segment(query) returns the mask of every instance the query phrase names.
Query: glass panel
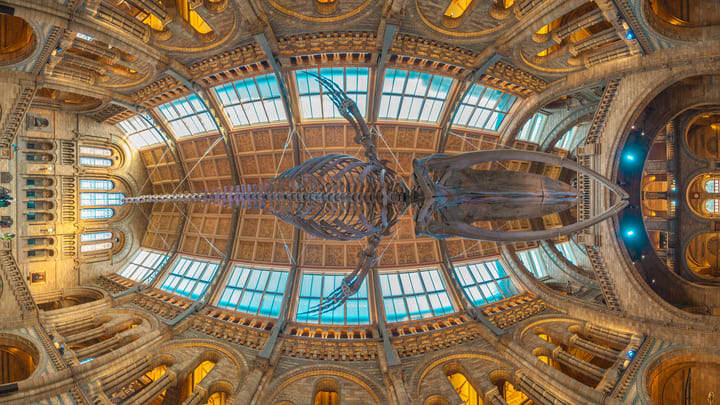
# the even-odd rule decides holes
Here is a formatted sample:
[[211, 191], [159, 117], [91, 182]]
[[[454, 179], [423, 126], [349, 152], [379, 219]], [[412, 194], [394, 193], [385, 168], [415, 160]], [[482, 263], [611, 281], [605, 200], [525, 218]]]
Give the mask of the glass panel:
[[107, 157], [112, 156], [112, 152], [108, 149], [104, 148], [84, 146], [80, 146], [79, 151], [80, 155], [102, 156]]
[[454, 309], [446, 292], [442, 278], [437, 270], [426, 270], [400, 273], [390, 273], [380, 274], [379, 278], [386, 315], [387, 322], [399, 322], [444, 315], [448, 313], [452, 313]]
[[116, 193], [94, 192], [81, 192], [81, 206], [113, 206], [122, 205], [126, 196], [122, 193]]
[[720, 212], [720, 200], [716, 199], [708, 199], [705, 204], [705, 207], [708, 212], [712, 213], [716, 213]]
[[103, 190], [107, 191], [111, 190], [115, 186], [113, 182], [109, 180], [89, 179], [80, 179], [80, 190]]
[[295, 74], [300, 98], [299, 98], [302, 116], [305, 119], [334, 118], [341, 118], [341, 115], [328, 96], [324, 94], [324, 90], [319, 84], [313, 74], [332, 81], [345, 91], [349, 98], [355, 101], [362, 115], [366, 115], [366, 111], [369, 69], [361, 67], [335, 67], [299, 70]]
[[80, 210], [81, 212], [81, 219], [104, 219], [111, 218], [114, 214], [114, 210], [109, 208], [85, 208]]
[[186, 257], [180, 257], [175, 263], [166, 280], [161, 287], [163, 290], [183, 296], [187, 297], [194, 300], [200, 298], [205, 293], [210, 281], [215, 275], [219, 266], [217, 263]]
[[473, 84], [459, 105], [458, 111], [453, 120], [454, 124], [463, 126], [472, 127], [496, 131], [502, 123], [507, 113], [515, 102], [517, 98], [512, 95], [504, 93], [500, 91], [477, 84]]
[[705, 184], [705, 188], [708, 193], [720, 193], [720, 180], [716, 179], [710, 179], [712, 180], [708, 180]]
[[85, 166], [102, 167], [108, 167], [112, 166], [112, 162], [110, 159], [102, 158], [94, 158], [85, 156], [81, 156], [79, 159], [80, 164]]
[[190, 95], [162, 105], [157, 108], [157, 112], [166, 120], [177, 138], [217, 131], [217, 127], [209, 115], [208, 111], [195, 94]]
[[326, 274], [304, 273], [302, 277], [296, 317], [297, 322], [323, 324], [348, 325], [369, 324], [369, 316], [367, 290], [367, 284], [364, 280], [358, 292], [333, 311], [320, 314], [316, 313], [305, 313], [308, 309], [323, 302], [329, 293], [341, 284], [344, 274]]
[[159, 144], [163, 143], [164, 136], [160, 132], [154, 120], [150, 114], [144, 114], [145, 121], [140, 116], [135, 116], [120, 122], [117, 124], [128, 137], [132, 145], [137, 149]]
[[88, 242], [105, 240], [113, 238], [112, 237], [112, 233], [110, 232], [96, 232], [94, 233], [90, 233], [82, 234], [80, 238], [81, 243], [82, 242]]
[[282, 121], [286, 120], [285, 111], [282, 107], [277, 79], [274, 74], [268, 74], [245, 79], [215, 87], [214, 89], [223, 108], [231, 123], [235, 127], [259, 123]]
[[516, 139], [528, 141], [531, 142], [538, 143], [543, 128], [547, 117], [545, 114], [537, 113], [525, 123]]
[[422, 72], [394, 69], [386, 69], [379, 111], [379, 118], [419, 121], [437, 122], [452, 84], [455, 82], [451, 78]]
[[270, 270], [250, 269], [236, 264], [218, 303], [218, 307], [234, 310], [241, 312], [269, 317], [278, 317], [287, 278], [289, 272]]
[[154, 279], [159, 269], [166, 263], [170, 256], [142, 249], [140, 249], [131, 260], [119, 274], [121, 276], [136, 281], [141, 282], [146, 280], [151, 281]]
[[498, 261], [454, 265], [454, 269], [459, 283], [468, 298], [474, 305], [479, 306], [506, 298], [517, 294], [517, 290]]

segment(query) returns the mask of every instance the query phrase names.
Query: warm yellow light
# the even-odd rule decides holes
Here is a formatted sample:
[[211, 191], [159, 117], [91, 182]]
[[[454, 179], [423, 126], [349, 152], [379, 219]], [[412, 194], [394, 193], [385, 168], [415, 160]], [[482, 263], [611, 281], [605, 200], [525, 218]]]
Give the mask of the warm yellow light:
[[188, 0], [177, 0], [177, 7], [183, 19], [191, 25], [198, 33], [202, 34], [206, 34], [213, 31], [212, 29], [197, 12], [191, 9]]
[[465, 13], [467, 9], [471, 4], [473, 0], [452, 0], [450, 4], [445, 11], [444, 15], [451, 18], [459, 18]]
[[546, 34], [550, 32], [550, 24], [548, 24], [544, 26], [537, 31], [537, 34]]
[[450, 382], [453, 386], [458, 395], [463, 402], [464, 405], [482, 405], [482, 400], [478, 396], [477, 392], [467, 379], [462, 373], [454, 373], [447, 377]]

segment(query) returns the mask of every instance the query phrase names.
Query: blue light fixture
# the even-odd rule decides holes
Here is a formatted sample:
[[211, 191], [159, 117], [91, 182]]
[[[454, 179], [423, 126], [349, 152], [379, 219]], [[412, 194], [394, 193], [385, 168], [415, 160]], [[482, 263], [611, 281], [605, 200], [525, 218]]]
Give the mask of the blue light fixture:
[[626, 229], [625, 235], [628, 237], [633, 237], [635, 234], [635, 230], [633, 229], [628, 229], [627, 231]]
[[635, 39], [635, 35], [632, 29], [628, 29], [626, 32], [626, 39], [631, 40]]
[[633, 161], [635, 160], [635, 156], [631, 153], [627, 153], [625, 156], [625, 158], [629, 161]]

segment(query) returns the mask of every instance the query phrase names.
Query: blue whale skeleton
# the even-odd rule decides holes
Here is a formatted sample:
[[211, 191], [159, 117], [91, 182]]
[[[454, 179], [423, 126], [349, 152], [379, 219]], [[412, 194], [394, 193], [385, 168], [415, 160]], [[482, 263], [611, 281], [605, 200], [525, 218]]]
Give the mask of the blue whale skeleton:
[[[377, 265], [379, 244], [409, 207], [413, 207], [416, 234], [440, 239], [454, 237], [501, 242], [538, 241], [575, 233], [613, 216], [628, 204], [628, 195], [619, 187], [603, 176], [570, 160], [542, 152], [511, 150], [486, 150], [452, 155], [437, 153], [423, 159], [413, 159], [412, 188], [379, 158], [376, 147], [377, 129], [369, 127], [354, 101], [333, 81], [314, 75], [341, 114], [356, 129], [355, 141], [364, 148], [365, 161], [349, 155], [332, 154], [311, 159], [282, 173], [266, 183], [234, 185], [215, 192], [135, 196], [125, 199], [125, 203], [184, 202], [213, 203], [224, 206], [260, 209], [318, 238], [345, 241], [367, 238], [367, 247], [359, 253], [359, 260], [354, 270], [343, 279], [340, 286], [304, 314], [331, 312], [357, 292], [370, 270]], [[615, 193], [614, 204], [599, 215], [558, 228], [532, 231], [501, 231], [473, 226], [475, 222], [539, 217], [571, 208], [578, 203], [577, 191], [568, 184], [542, 175], [504, 170], [476, 170], [473, 166], [486, 162], [507, 160], [537, 162], [562, 167], [593, 179]]]

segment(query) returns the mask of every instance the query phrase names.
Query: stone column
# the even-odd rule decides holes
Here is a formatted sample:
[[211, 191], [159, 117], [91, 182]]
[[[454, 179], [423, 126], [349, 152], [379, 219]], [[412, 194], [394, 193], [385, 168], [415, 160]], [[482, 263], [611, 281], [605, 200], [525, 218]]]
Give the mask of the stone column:
[[169, 368], [162, 377], [147, 386], [134, 396], [131, 399], [127, 404], [134, 405], [141, 405], [149, 403], [153, 399], [169, 387], [176, 383], [176, 373]]
[[566, 352], [559, 346], [553, 353], [553, 359], [567, 367], [570, 368], [579, 373], [600, 381], [603, 377], [606, 371], [601, 368], [577, 358]]

